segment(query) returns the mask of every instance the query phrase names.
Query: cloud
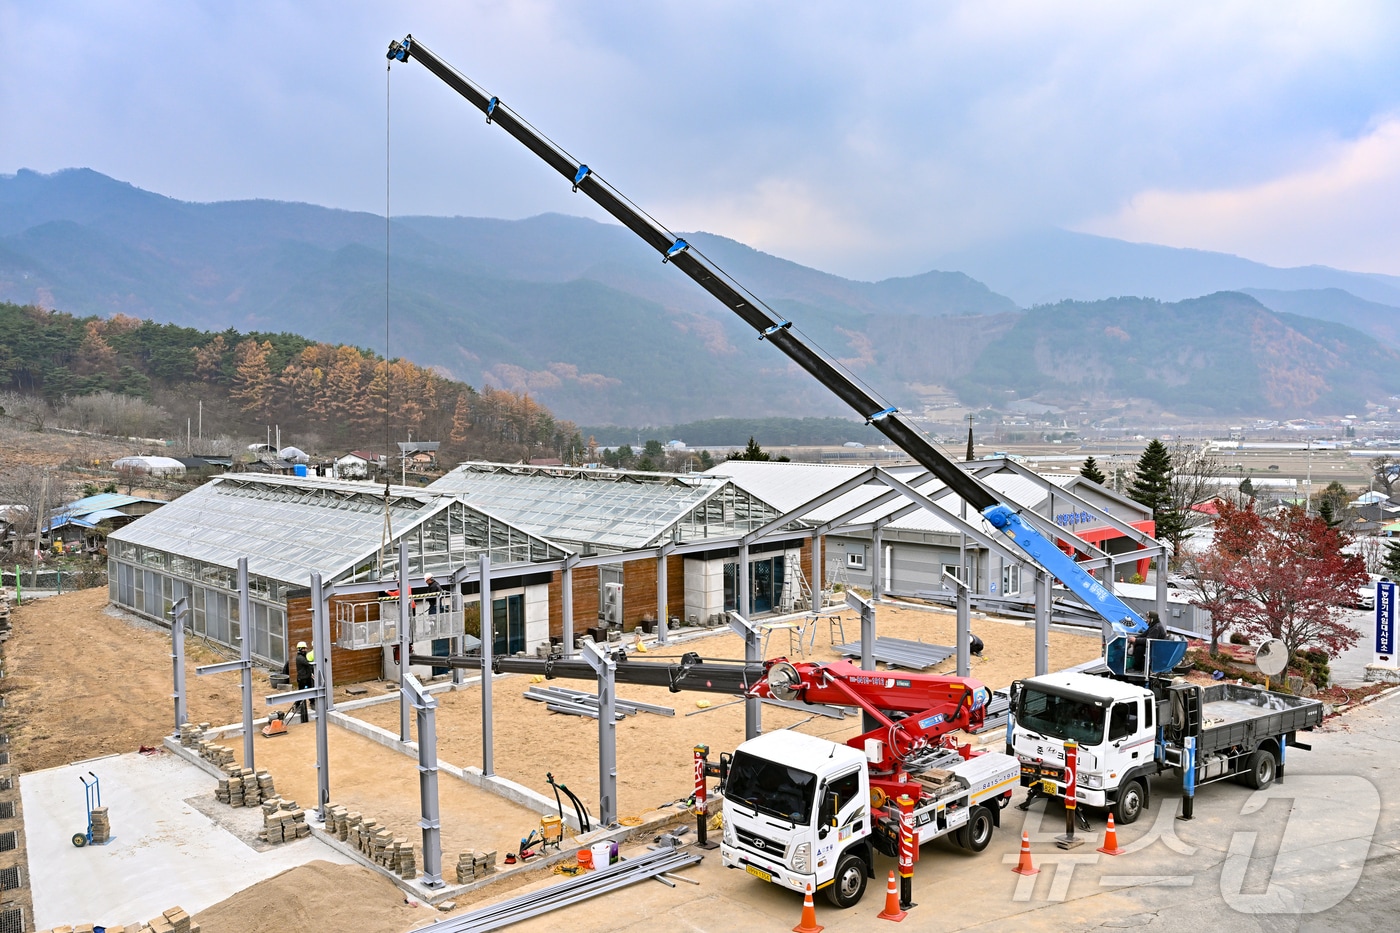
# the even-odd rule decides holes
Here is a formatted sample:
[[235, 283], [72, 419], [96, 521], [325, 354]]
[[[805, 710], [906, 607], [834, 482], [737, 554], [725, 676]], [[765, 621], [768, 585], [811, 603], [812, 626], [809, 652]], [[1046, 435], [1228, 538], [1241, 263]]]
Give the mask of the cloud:
[[1118, 212], [1080, 224], [1081, 231], [1119, 238], [1234, 253], [1274, 265], [1287, 266], [1321, 264], [1354, 270], [1400, 274], [1400, 225], [1396, 221], [1396, 205], [1400, 205], [1400, 116], [1390, 115], [1354, 140], [1320, 142], [1316, 164], [1260, 182], [1205, 190], [1145, 190], [1133, 196]]
[[[1029, 228], [1111, 219], [1147, 193], [1241, 191], [1320, 168], [1339, 140], [1359, 140], [1400, 110], [1400, 5], [1381, 0], [1317, 3], [1181, 2], [1046, 4], [1037, 0], [960, 0], [853, 5], [835, 0], [592, 2], [565, 0], [418, 0], [414, 3], [340, 2], [120, 5], [88, 0], [0, 1], [0, 32], [43, 52], [0, 59], [0, 172], [85, 165], [145, 188], [189, 200], [267, 197], [382, 213], [389, 194], [393, 212], [517, 218], [552, 210], [606, 219], [600, 210], [415, 63], [395, 66], [386, 86], [384, 48], [408, 32], [506, 103], [673, 230], [708, 229], [796, 261], [863, 279], [926, 271], [930, 256]], [[1380, 250], [1342, 253], [1366, 244], [1319, 236], [1307, 260], [1354, 266]], [[1211, 245], [1205, 229], [1189, 245]]]

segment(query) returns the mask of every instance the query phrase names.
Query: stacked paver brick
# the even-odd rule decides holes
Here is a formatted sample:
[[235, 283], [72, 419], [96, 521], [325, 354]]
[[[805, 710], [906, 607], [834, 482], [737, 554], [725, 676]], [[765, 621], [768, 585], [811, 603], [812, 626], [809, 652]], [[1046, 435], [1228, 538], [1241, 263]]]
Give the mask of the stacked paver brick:
[[[178, 907], [174, 907], [148, 922], [125, 925], [108, 925], [103, 928], [108, 933], [200, 933], [200, 925], [192, 921], [188, 913]], [[94, 933], [96, 927], [90, 923], [57, 926], [37, 933]]]
[[248, 768], [241, 768], [231, 763], [224, 766], [229, 776], [218, 780], [215, 793], [216, 799], [233, 807], [257, 807], [265, 802], [277, 799], [274, 781], [271, 775], [265, 771], [256, 772]]
[[271, 844], [277, 844], [311, 836], [311, 827], [306, 821], [305, 811], [296, 805], [295, 801], [285, 801], [280, 798], [273, 798], [263, 802], [262, 807], [264, 814], [264, 830], [259, 833], [259, 838]]
[[496, 851], [472, 850], [460, 853], [456, 869], [458, 884], [467, 884], [485, 877], [496, 870]]
[[93, 808], [90, 812], [91, 842], [98, 845], [107, 843], [112, 835], [107, 806]]
[[345, 807], [327, 804], [326, 830], [341, 840], [350, 844], [374, 863], [387, 869], [402, 878], [411, 879], [417, 875], [415, 847], [406, 839], [394, 836], [390, 830], [380, 825], [377, 820], [364, 818], [359, 812], [348, 811]]

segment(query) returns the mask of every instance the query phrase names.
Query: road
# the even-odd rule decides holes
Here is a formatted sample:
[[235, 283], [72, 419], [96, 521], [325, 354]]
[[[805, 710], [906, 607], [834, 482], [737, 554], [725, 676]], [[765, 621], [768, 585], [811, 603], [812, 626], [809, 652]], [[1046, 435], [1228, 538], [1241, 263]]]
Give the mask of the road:
[[[1180, 788], [1168, 778], [1155, 781], [1152, 807], [1135, 826], [1119, 828], [1119, 844], [1130, 851], [1114, 858], [1096, 852], [1104, 826], [1094, 817], [1088, 844], [1067, 852], [1055, 848], [1052, 839], [1063, 830], [1063, 810], [1039, 803], [1028, 813], [1006, 809], [1002, 828], [987, 851], [974, 856], [938, 841], [925, 849], [916, 867], [910, 929], [950, 931], [1236, 930], [1293, 933], [1389, 928], [1400, 900], [1400, 793], [1389, 776], [1400, 757], [1400, 735], [1393, 726], [1400, 709], [1400, 691], [1338, 717], [1307, 738], [1314, 750], [1289, 752], [1285, 782], [1258, 793], [1227, 782], [1201, 788], [1192, 822], [1175, 820]], [[787, 931], [797, 924], [802, 903], [793, 895], [720, 866], [717, 852], [686, 873], [701, 883], [671, 889], [654, 882], [511, 927], [524, 933], [565, 929], [577, 933]], [[892, 865], [883, 858], [864, 901], [843, 912], [818, 899], [816, 920], [832, 933], [871, 929], [883, 904], [884, 881]], [[1023, 877], [1013, 873], [1022, 829], [1030, 833], [1038, 876]]]

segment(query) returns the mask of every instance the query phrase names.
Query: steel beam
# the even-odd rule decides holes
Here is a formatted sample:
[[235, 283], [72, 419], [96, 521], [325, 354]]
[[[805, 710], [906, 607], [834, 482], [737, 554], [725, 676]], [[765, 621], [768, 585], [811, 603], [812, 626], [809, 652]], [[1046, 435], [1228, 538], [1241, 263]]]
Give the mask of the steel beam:
[[599, 806], [599, 823], [609, 828], [617, 823], [616, 701], [615, 663], [602, 647], [591, 641], [584, 644], [583, 658], [596, 671], [598, 690], [599, 756], [598, 760], [600, 789]]
[[494, 776], [494, 763], [492, 686], [494, 639], [494, 616], [491, 583], [492, 572], [489, 553], [482, 553], [479, 558], [480, 652], [482, 699], [481, 703], [483, 740], [483, 776]]

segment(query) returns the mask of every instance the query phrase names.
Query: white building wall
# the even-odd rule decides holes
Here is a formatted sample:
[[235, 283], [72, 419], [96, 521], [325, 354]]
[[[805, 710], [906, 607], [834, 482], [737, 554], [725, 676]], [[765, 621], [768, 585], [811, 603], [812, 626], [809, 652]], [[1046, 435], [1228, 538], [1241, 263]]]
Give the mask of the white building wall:
[[527, 652], [533, 653], [537, 646], [549, 644], [549, 592], [547, 584], [524, 587], [525, 607], [525, 631]]

